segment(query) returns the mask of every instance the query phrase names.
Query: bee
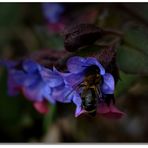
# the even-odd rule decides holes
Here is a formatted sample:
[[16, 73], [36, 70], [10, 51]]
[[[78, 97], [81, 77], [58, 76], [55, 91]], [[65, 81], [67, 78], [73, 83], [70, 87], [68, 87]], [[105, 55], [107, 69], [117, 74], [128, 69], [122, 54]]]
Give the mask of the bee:
[[[78, 86], [73, 86], [74, 90], [79, 92], [79, 94], [82, 100], [82, 107], [89, 115], [94, 116], [96, 115], [97, 110], [97, 106], [99, 102], [100, 101], [104, 100], [104, 96], [101, 91], [100, 86], [102, 85], [103, 81], [103, 79], [101, 75], [100, 76], [100, 71], [99, 67], [95, 65], [90, 65], [92, 66], [86, 66], [87, 68], [85, 70], [84, 80], [78, 84], [76, 85]], [[73, 91], [73, 90], [66, 96], [68, 97]]]
[[102, 94], [100, 90], [100, 86], [102, 82], [102, 78], [100, 74], [99, 75], [100, 71], [100, 69], [95, 65], [93, 65], [86, 68], [84, 80], [83, 82], [79, 84], [79, 88], [81, 89], [81, 93], [80, 94], [82, 101], [82, 106], [91, 116], [95, 116], [96, 114], [97, 107], [98, 101], [98, 100], [102, 98]]

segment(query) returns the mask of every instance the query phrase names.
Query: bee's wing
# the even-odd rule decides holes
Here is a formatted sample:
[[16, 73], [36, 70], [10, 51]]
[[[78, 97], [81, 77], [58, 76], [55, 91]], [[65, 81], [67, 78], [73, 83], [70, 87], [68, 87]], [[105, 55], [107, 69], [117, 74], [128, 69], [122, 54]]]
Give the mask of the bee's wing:
[[[76, 83], [72, 86], [73, 89], [64, 97], [69, 97], [69, 95], [70, 95], [75, 91], [77, 91], [75, 92], [79, 91], [80, 88], [83, 87], [83, 82], [85, 81], [80, 81]], [[80, 92], [78, 92], [78, 93], [79, 93]]]

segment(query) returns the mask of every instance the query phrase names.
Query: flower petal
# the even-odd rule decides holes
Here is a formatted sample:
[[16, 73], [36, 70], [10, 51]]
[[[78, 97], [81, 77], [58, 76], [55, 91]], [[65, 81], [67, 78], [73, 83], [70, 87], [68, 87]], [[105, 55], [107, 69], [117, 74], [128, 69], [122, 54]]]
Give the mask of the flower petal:
[[102, 102], [103, 103], [99, 103], [97, 110], [98, 113], [100, 114], [104, 114], [110, 112], [110, 108], [109, 107], [106, 103]]
[[27, 60], [24, 60], [22, 64], [23, 68], [23, 71], [24, 69], [27, 73], [31, 73], [36, 72], [40, 69], [40, 65], [35, 62], [35, 61], [29, 59], [25, 59]]
[[35, 103], [33, 103], [34, 108], [40, 113], [45, 114], [49, 112], [48, 102], [44, 100], [44, 101], [39, 102], [41, 101], [38, 102], [37, 100]]
[[57, 23], [58, 22], [60, 18], [62, 13], [64, 12], [64, 8], [61, 4], [55, 3], [43, 3], [42, 6], [43, 11], [45, 18], [49, 21], [47, 22], [53, 23]]
[[8, 95], [13, 96], [14, 96], [18, 95], [21, 89], [21, 86], [17, 85], [13, 79], [13, 77], [9, 76], [8, 77], [7, 83], [8, 89]]
[[102, 103], [98, 106], [97, 111], [98, 115], [100, 115], [107, 118], [114, 119], [119, 119], [124, 115], [126, 114], [122, 112], [116, 108], [113, 104], [112, 102], [109, 106], [105, 103]]
[[57, 101], [65, 103], [70, 103], [72, 101], [73, 97], [75, 94], [74, 95], [74, 91], [70, 86], [66, 86], [62, 85], [56, 88], [53, 88], [52, 91], [52, 97]]
[[80, 107], [77, 107], [75, 113], [75, 117], [78, 117], [82, 115], [83, 114], [87, 113], [87, 111], [86, 111]]
[[73, 100], [72, 100], [74, 104], [78, 107], [80, 107], [82, 105], [82, 101], [81, 98], [78, 93], [75, 92], [73, 98]]
[[65, 83], [70, 85], [74, 88], [81, 83], [82, 83], [82, 82], [84, 79], [84, 74], [82, 73], [75, 74], [71, 73], [68, 74], [70, 75], [66, 75], [62, 77], [67, 81]]
[[23, 86], [22, 91], [25, 97], [29, 99], [31, 101], [42, 101], [42, 96], [41, 92], [37, 92], [40, 90], [36, 89], [31, 90], [30, 88], [24, 87]]
[[92, 57], [88, 57], [87, 59], [86, 57], [86, 61], [85, 65], [89, 65], [87, 66], [93, 65], [97, 65], [98, 66], [100, 70], [100, 74], [103, 75], [105, 74], [105, 70], [98, 60], [97, 59]]
[[27, 87], [31, 87], [35, 85], [37, 85], [38, 82], [42, 81], [41, 76], [37, 73], [31, 74], [33, 73], [25, 73], [25, 72], [21, 70], [17, 70], [13, 69], [9, 72], [11, 73], [9, 74], [13, 79], [16, 84]]
[[126, 115], [124, 113], [118, 110], [118, 112], [116, 109], [116, 112], [110, 112], [102, 114], [102, 116], [110, 119], [119, 119], [124, 115]]
[[110, 104], [110, 109], [112, 114], [110, 114], [110, 117], [116, 119], [118, 119], [125, 115], [125, 113], [116, 108], [113, 104]]
[[112, 75], [108, 73], [107, 72], [104, 76], [103, 74], [103, 83], [101, 89], [104, 94], [113, 94], [114, 93], [115, 85], [114, 79]]
[[26, 78], [23, 72], [22, 71], [18, 71], [13, 69], [10, 69], [8, 72], [8, 80], [7, 81], [8, 93], [10, 96], [14, 96], [18, 94], [21, 89], [22, 85], [23, 86], [25, 78]]
[[105, 74], [105, 69], [103, 67], [96, 58], [91, 57], [85, 58], [80, 57], [76, 56], [75, 57], [71, 57], [67, 62], [67, 66], [69, 71], [72, 73], [79, 73], [84, 71], [87, 67], [92, 65], [96, 65], [98, 66], [100, 70], [100, 74], [103, 75]]
[[36, 86], [41, 82], [43, 82], [41, 78], [37, 75], [27, 74], [24, 78], [24, 83], [22, 80], [23, 84], [24, 87], [32, 88]]
[[43, 88], [42, 89], [42, 98], [43, 98], [47, 100], [51, 103], [54, 104], [56, 103], [56, 101], [52, 96], [52, 91], [49, 85], [47, 84], [49, 83], [45, 83]]
[[75, 93], [75, 94], [72, 101], [73, 101], [73, 102], [76, 106], [75, 117], [77, 117], [82, 114], [84, 113], [84, 111], [81, 106], [82, 105], [82, 101], [81, 98], [78, 93]]
[[74, 73], [79, 73], [85, 70], [86, 67], [84, 66], [85, 64], [86, 59], [81, 57], [75, 56], [70, 58], [69, 58], [67, 62], [67, 67], [69, 71], [69, 72]]
[[44, 68], [40, 71], [40, 73], [41, 75], [43, 80], [48, 83], [49, 86], [51, 87], [55, 87], [59, 86], [64, 83], [64, 79], [63, 78], [59, 73], [55, 71], [51, 71], [50, 69]]
[[13, 68], [19, 63], [15, 61], [5, 60], [0, 60], [0, 65], [5, 67], [9, 69], [8, 70], [11, 68]]
[[[42, 82], [38, 83], [37, 85], [30, 87], [23, 87], [22, 89], [23, 93], [29, 100], [34, 101], [41, 101], [46, 98], [47, 100], [52, 98], [50, 98], [51, 90], [49, 86], [48, 88], [48, 85]], [[51, 104], [52, 103], [55, 101], [51, 100]]]

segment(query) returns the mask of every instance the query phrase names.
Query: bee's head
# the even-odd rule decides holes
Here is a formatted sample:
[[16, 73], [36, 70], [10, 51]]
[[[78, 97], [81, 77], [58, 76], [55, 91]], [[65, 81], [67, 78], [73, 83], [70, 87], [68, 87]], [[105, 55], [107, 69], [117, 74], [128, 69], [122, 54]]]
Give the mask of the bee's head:
[[85, 76], [92, 75], [100, 74], [100, 70], [98, 66], [96, 65], [90, 65], [92, 66], [88, 66], [85, 70]]

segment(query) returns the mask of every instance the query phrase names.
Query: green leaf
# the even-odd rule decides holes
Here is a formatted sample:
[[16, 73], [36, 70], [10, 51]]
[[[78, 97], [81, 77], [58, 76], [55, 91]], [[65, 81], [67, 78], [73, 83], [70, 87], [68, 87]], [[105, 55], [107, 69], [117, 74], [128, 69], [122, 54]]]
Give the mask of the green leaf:
[[58, 35], [54, 34], [56, 35], [54, 35], [51, 37], [47, 39], [49, 40], [48, 43], [51, 49], [52, 48], [59, 50], [63, 49], [64, 45], [63, 44], [63, 38]]
[[21, 96], [17, 96], [13, 97], [8, 96], [7, 91], [8, 91], [7, 88], [7, 77], [6, 72], [4, 72], [1, 77], [0, 82], [1, 86], [0, 84], [0, 91], [1, 89], [0, 94], [0, 119], [1, 123], [3, 122], [5, 124], [13, 124], [11, 125], [17, 124], [20, 120], [22, 116], [23, 107], [22, 109], [23, 103], [22, 105], [23, 100]]
[[0, 6], [0, 26], [6, 27], [11, 26], [18, 24], [22, 16], [20, 15], [22, 15], [21, 11], [21, 7], [19, 6], [22, 6], [18, 3], [1, 3]]
[[122, 5], [127, 9], [129, 10], [126, 12], [131, 12], [133, 18], [134, 17], [136, 18], [134, 19], [138, 19], [142, 22], [140, 23], [145, 23], [146, 22], [147, 24], [148, 20], [148, 3], [142, 3], [136, 4], [138, 3], [129, 4], [123, 3]]
[[126, 92], [132, 84], [136, 81], [138, 77], [134, 75], [123, 73], [125, 72], [120, 71], [120, 79], [117, 84], [115, 91], [115, 96], [117, 97], [123, 93], [127, 93]]
[[44, 131], [46, 132], [48, 130], [50, 125], [51, 125], [55, 118], [56, 114], [56, 105], [50, 105], [49, 109], [50, 107], [50, 109], [49, 113], [45, 116], [43, 123]]
[[119, 68], [123, 71], [127, 73], [133, 74], [148, 75], [148, 56], [145, 54], [137, 50], [136, 50], [133, 48], [126, 46], [122, 46], [118, 48], [117, 57], [117, 62], [119, 66]]
[[42, 46], [42, 48], [48, 48], [59, 50], [63, 50], [64, 46], [63, 39], [60, 35], [61, 34], [56, 33], [52, 33], [48, 30], [49, 29], [41, 26], [38, 26], [34, 28], [34, 32], [37, 34], [35, 34], [38, 39], [40, 42]]
[[147, 29], [139, 26], [140, 27], [131, 27], [126, 30], [124, 35], [124, 39], [123, 40], [125, 44], [130, 46], [140, 51], [140, 52], [144, 52], [143, 53], [148, 55], [148, 33]]

